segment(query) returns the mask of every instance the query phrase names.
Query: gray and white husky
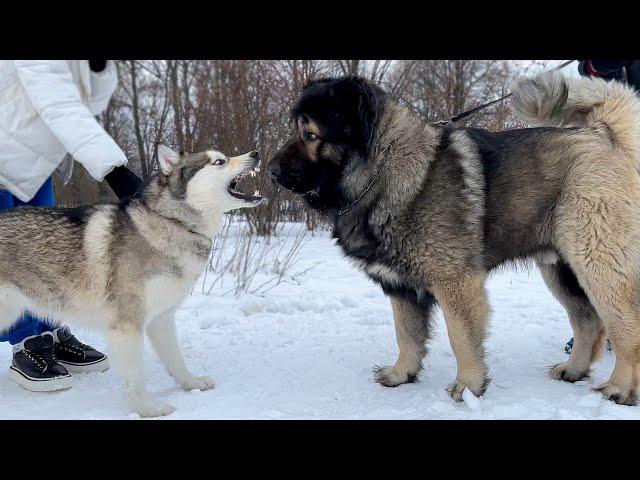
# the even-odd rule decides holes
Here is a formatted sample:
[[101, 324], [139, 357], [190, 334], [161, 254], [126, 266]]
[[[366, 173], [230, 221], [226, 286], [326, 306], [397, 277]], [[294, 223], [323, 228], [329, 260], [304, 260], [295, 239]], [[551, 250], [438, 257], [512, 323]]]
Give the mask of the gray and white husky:
[[54, 323], [66, 322], [70, 324], [101, 329], [107, 332], [110, 354], [117, 372], [123, 377], [125, 391], [132, 408], [142, 416], [168, 415], [175, 408], [153, 401], [146, 391], [142, 358], [144, 329], [169, 373], [185, 390], [213, 388], [214, 382], [208, 377], [194, 375], [187, 370], [177, 342], [174, 318], [174, 312], [207, 264], [213, 236], [218, 232], [224, 213], [234, 209], [254, 207], [263, 200], [257, 195], [247, 195], [235, 189], [240, 177], [257, 172], [260, 160], [257, 151], [230, 158], [216, 150], [192, 154], [178, 153], [162, 145], [158, 150], [160, 170], [135, 197], [119, 205], [100, 205], [72, 209], [20, 208], [0, 212], [0, 331], [8, 329], [25, 309]]

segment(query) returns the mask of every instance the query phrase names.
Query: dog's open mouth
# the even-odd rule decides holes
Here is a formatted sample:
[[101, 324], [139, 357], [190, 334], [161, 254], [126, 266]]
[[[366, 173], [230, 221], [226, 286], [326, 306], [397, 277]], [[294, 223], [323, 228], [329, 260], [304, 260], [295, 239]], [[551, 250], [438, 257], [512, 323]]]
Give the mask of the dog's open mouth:
[[254, 203], [258, 203], [262, 201], [259, 190], [256, 190], [253, 195], [245, 193], [238, 189], [238, 185], [242, 179], [248, 176], [254, 177], [260, 170], [259, 164], [256, 164], [255, 166], [244, 171], [235, 177], [231, 182], [227, 190], [233, 197], [249, 202]]

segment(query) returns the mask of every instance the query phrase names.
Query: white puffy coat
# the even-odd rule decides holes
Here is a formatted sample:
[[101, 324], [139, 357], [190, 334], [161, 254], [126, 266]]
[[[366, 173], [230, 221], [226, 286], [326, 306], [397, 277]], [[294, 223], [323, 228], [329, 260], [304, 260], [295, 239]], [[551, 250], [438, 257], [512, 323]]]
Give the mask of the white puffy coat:
[[92, 177], [99, 181], [114, 168], [127, 163], [126, 156], [93, 117], [105, 109], [117, 83], [115, 65], [110, 60], [102, 73], [91, 72], [88, 60], [0, 60], [0, 187], [4, 188], [23, 201], [29, 201], [62, 161], [67, 152], [76, 160], [82, 163]]

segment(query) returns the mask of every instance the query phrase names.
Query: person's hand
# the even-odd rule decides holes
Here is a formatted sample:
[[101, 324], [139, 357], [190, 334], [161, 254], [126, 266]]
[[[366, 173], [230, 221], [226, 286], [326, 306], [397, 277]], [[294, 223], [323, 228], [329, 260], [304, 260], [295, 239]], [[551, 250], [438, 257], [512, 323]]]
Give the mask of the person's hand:
[[119, 199], [122, 200], [135, 194], [139, 189], [143, 183], [141, 179], [125, 166], [118, 166], [105, 176], [106, 181]]
[[108, 60], [88, 60], [89, 62], [90, 67], [91, 71], [98, 73], [103, 71], [106, 68]]

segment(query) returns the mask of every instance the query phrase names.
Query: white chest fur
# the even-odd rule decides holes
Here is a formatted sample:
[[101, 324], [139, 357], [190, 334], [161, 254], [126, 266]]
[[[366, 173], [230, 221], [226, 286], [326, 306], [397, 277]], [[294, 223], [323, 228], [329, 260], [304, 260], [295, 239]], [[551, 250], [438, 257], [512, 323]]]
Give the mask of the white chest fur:
[[182, 257], [178, 259], [178, 268], [176, 273], [160, 273], [150, 278], [145, 284], [145, 296], [146, 322], [152, 319], [156, 316], [180, 305], [189, 294], [198, 277], [206, 267], [207, 263], [207, 259], [187, 251]]
[[158, 315], [176, 307], [180, 305], [189, 294], [194, 283], [194, 280], [190, 275], [189, 278], [166, 275], [158, 275], [150, 279], [145, 286], [145, 293], [146, 321], [150, 321]]
[[359, 259], [352, 259], [352, 263], [359, 269], [363, 270], [372, 278], [390, 285], [397, 286], [402, 285], [402, 280], [399, 274], [389, 267], [381, 263], [368, 263]]

